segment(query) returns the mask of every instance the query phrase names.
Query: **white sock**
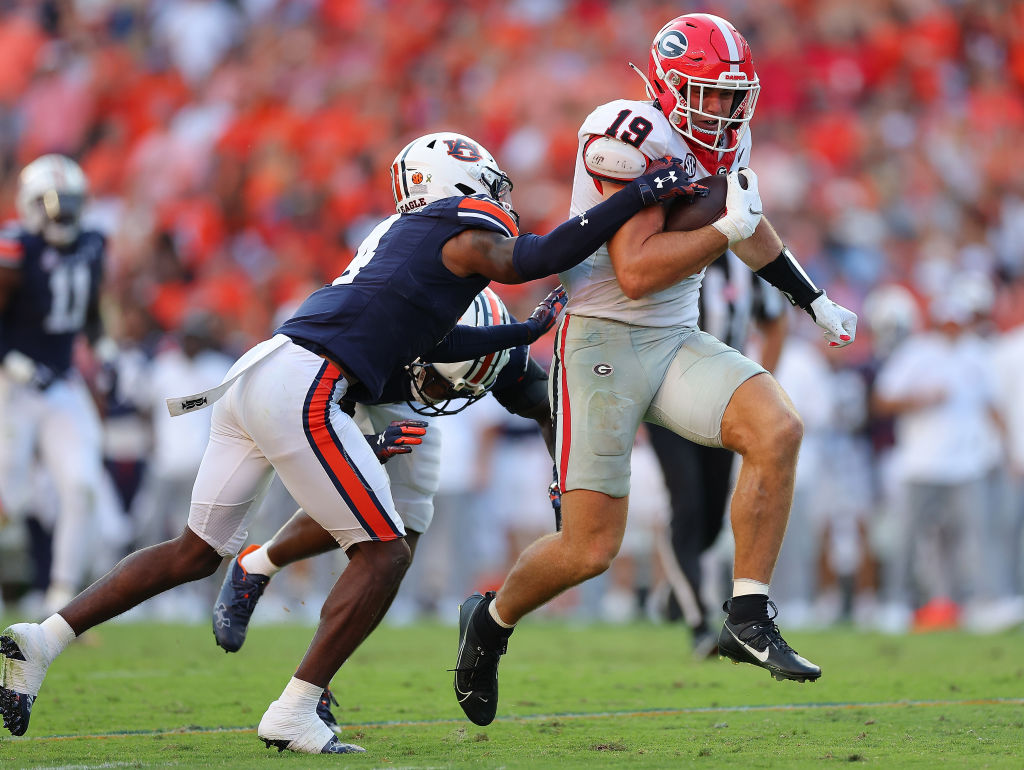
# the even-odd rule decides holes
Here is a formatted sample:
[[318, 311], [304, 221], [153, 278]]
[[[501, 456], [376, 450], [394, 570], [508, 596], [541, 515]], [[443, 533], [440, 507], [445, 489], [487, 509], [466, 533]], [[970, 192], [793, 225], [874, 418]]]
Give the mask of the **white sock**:
[[268, 546], [263, 545], [247, 554], [240, 559], [239, 563], [247, 573], [270, 577], [281, 569], [271, 561], [268, 555]]
[[769, 595], [769, 584], [750, 579], [741, 578], [733, 580], [733, 596], [752, 595]]
[[488, 607], [488, 611], [493, 620], [501, 627], [506, 629], [510, 629], [514, 627], [514, 624], [509, 624], [503, 621], [498, 614], [496, 607], [496, 600], [492, 600]]
[[324, 689], [308, 682], [292, 677], [278, 700], [282, 703], [294, 708], [302, 712], [315, 712]]
[[40, 623], [40, 627], [46, 638], [51, 663], [76, 637], [74, 632], [64, 618], [60, 615], [55, 613]]

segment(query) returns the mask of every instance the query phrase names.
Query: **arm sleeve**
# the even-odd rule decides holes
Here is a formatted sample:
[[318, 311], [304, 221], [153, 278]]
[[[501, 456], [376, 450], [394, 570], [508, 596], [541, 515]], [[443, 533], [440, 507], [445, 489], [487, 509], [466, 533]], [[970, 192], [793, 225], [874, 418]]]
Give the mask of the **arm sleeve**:
[[428, 362], [457, 362], [473, 359], [497, 351], [530, 343], [532, 331], [529, 323], [510, 323], [486, 327], [477, 327], [465, 325], [458, 325], [432, 350], [421, 358]]
[[629, 219], [646, 205], [641, 189], [635, 184], [630, 184], [604, 201], [563, 223], [546, 235], [540, 236], [530, 233], [520, 235], [514, 244], [513, 263], [518, 274], [526, 281], [544, 277], [565, 271], [586, 259], [604, 243]]

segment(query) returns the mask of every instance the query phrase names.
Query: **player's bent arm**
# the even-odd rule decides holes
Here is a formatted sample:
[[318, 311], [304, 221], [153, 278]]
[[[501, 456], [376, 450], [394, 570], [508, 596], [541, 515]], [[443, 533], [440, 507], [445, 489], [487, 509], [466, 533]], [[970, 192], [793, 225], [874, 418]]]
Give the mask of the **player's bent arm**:
[[586, 259], [613, 235], [615, 231], [640, 210], [649, 207], [655, 208], [660, 217], [661, 209], [653, 205], [681, 196], [693, 196], [693, 189], [678, 159], [662, 159], [651, 164], [649, 170], [595, 206], [563, 223], [544, 236], [527, 233], [514, 238], [503, 237], [494, 233], [468, 230], [450, 239], [442, 249], [442, 259], [445, 266], [457, 276], [481, 275], [503, 283], [517, 284], [563, 272]]
[[710, 225], [693, 231], [664, 231], [664, 213], [658, 206], [641, 211], [624, 224], [608, 241], [609, 256], [618, 281], [623, 292], [629, 299], [638, 299], [666, 288], [700, 271], [724, 252], [727, 247], [727, 238]]
[[782, 292], [793, 305], [806, 311], [819, 327], [823, 328], [826, 341], [832, 347], [842, 347], [853, 342], [856, 335], [857, 315], [829, 299], [824, 291], [818, 288], [802, 268], [796, 258], [782, 242], [766, 218], [762, 217], [752, 236], [734, 244], [733, 249], [739, 258], [756, 271], [757, 275]]
[[774, 228], [766, 217], [762, 216], [761, 221], [751, 236], [734, 244], [732, 250], [750, 269], [756, 272], [767, 265], [778, 257], [784, 245]]

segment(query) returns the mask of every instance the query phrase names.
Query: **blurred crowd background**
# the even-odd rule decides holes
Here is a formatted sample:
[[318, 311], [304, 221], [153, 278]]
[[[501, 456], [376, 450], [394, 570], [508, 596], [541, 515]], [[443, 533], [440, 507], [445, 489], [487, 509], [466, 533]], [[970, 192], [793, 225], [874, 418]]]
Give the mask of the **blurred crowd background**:
[[[579, 125], [594, 107], [616, 98], [643, 98], [643, 85], [626, 62], [645, 68], [651, 39], [664, 23], [683, 12], [708, 11], [728, 18], [749, 41], [762, 88], [751, 130], [765, 211], [812, 277], [863, 318], [857, 345], [828, 352], [810, 320], [796, 314], [777, 374], [805, 418], [806, 433], [793, 516], [773, 590], [787, 627], [848, 621], [892, 631], [956, 626], [991, 632], [1024, 621], [1021, 524], [1024, 514], [1024, 419], [1017, 404], [1024, 359], [1024, 5], [1010, 0], [726, 0], [682, 3], [586, 0], [0, 0], [0, 211], [11, 219], [18, 170], [43, 152], [59, 152], [79, 160], [92, 186], [87, 221], [110, 236], [103, 318], [119, 352], [104, 361], [83, 352], [80, 363], [104, 410], [110, 510], [96, 528], [94, 570], [101, 574], [130, 546], [155, 542], [181, 529], [208, 426], [199, 415], [170, 422], [161, 400], [218, 381], [235, 356], [262, 339], [307, 293], [340, 273], [369, 229], [394, 210], [387, 171], [394, 156], [412, 137], [435, 130], [455, 130], [482, 141], [516, 182], [513, 198], [525, 230], [544, 233], [567, 216]], [[521, 546], [553, 525], [545, 491], [551, 471], [539, 436], [488, 400], [443, 422], [446, 455], [435, 523], [390, 618], [396, 622], [439, 612], [450, 623], [459, 597], [498, 580]], [[660, 619], [667, 589], [659, 556], [669, 506], [659, 471], [641, 437], [635, 455], [630, 534], [612, 573], [559, 599], [548, 611], [588, 620]], [[33, 545], [48, 526], [46, 478], [42, 478], [38, 521], [12, 521], [0, 531], [0, 578], [6, 600], [32, 610], [45, 589], [45, 550]], [[885, 372], [886, 360], [919, 335], [942, 394], [958, 393], [956, 407], [931, 416], [956, 449], [915, 462], [938, 446], [897, 425], [921, 378]], [[276, 577], [256, 618], [312, 620], [340, 565], [330, 556]], [[960, 510], [929, 521], [915, 519], [914, 482], [970, 489]], [[215, 582], [172, 592], [149, 616], [206, 620]], [[267, 538], [291, 512], [285, 494], [276, 489], [252, 532]], [[527, 311], [552, 285], [499, 288], [513, 312]], [[727, 536], [708, 558], [707, 570], [719, 576], [729, 561]], [[550, 358], [550, 338], [533, 349], [542, 362]]]

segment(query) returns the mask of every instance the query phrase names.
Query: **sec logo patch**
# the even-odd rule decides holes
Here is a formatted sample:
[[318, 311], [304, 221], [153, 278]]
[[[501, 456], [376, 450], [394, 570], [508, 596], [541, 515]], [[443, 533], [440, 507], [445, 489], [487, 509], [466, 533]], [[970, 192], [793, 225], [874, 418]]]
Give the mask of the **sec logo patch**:
[[593, 368], [593, 372], [598, 376], [605, 377], [611, 375], [614, 370], [611, 364], [604, 363], [598, 363]]

